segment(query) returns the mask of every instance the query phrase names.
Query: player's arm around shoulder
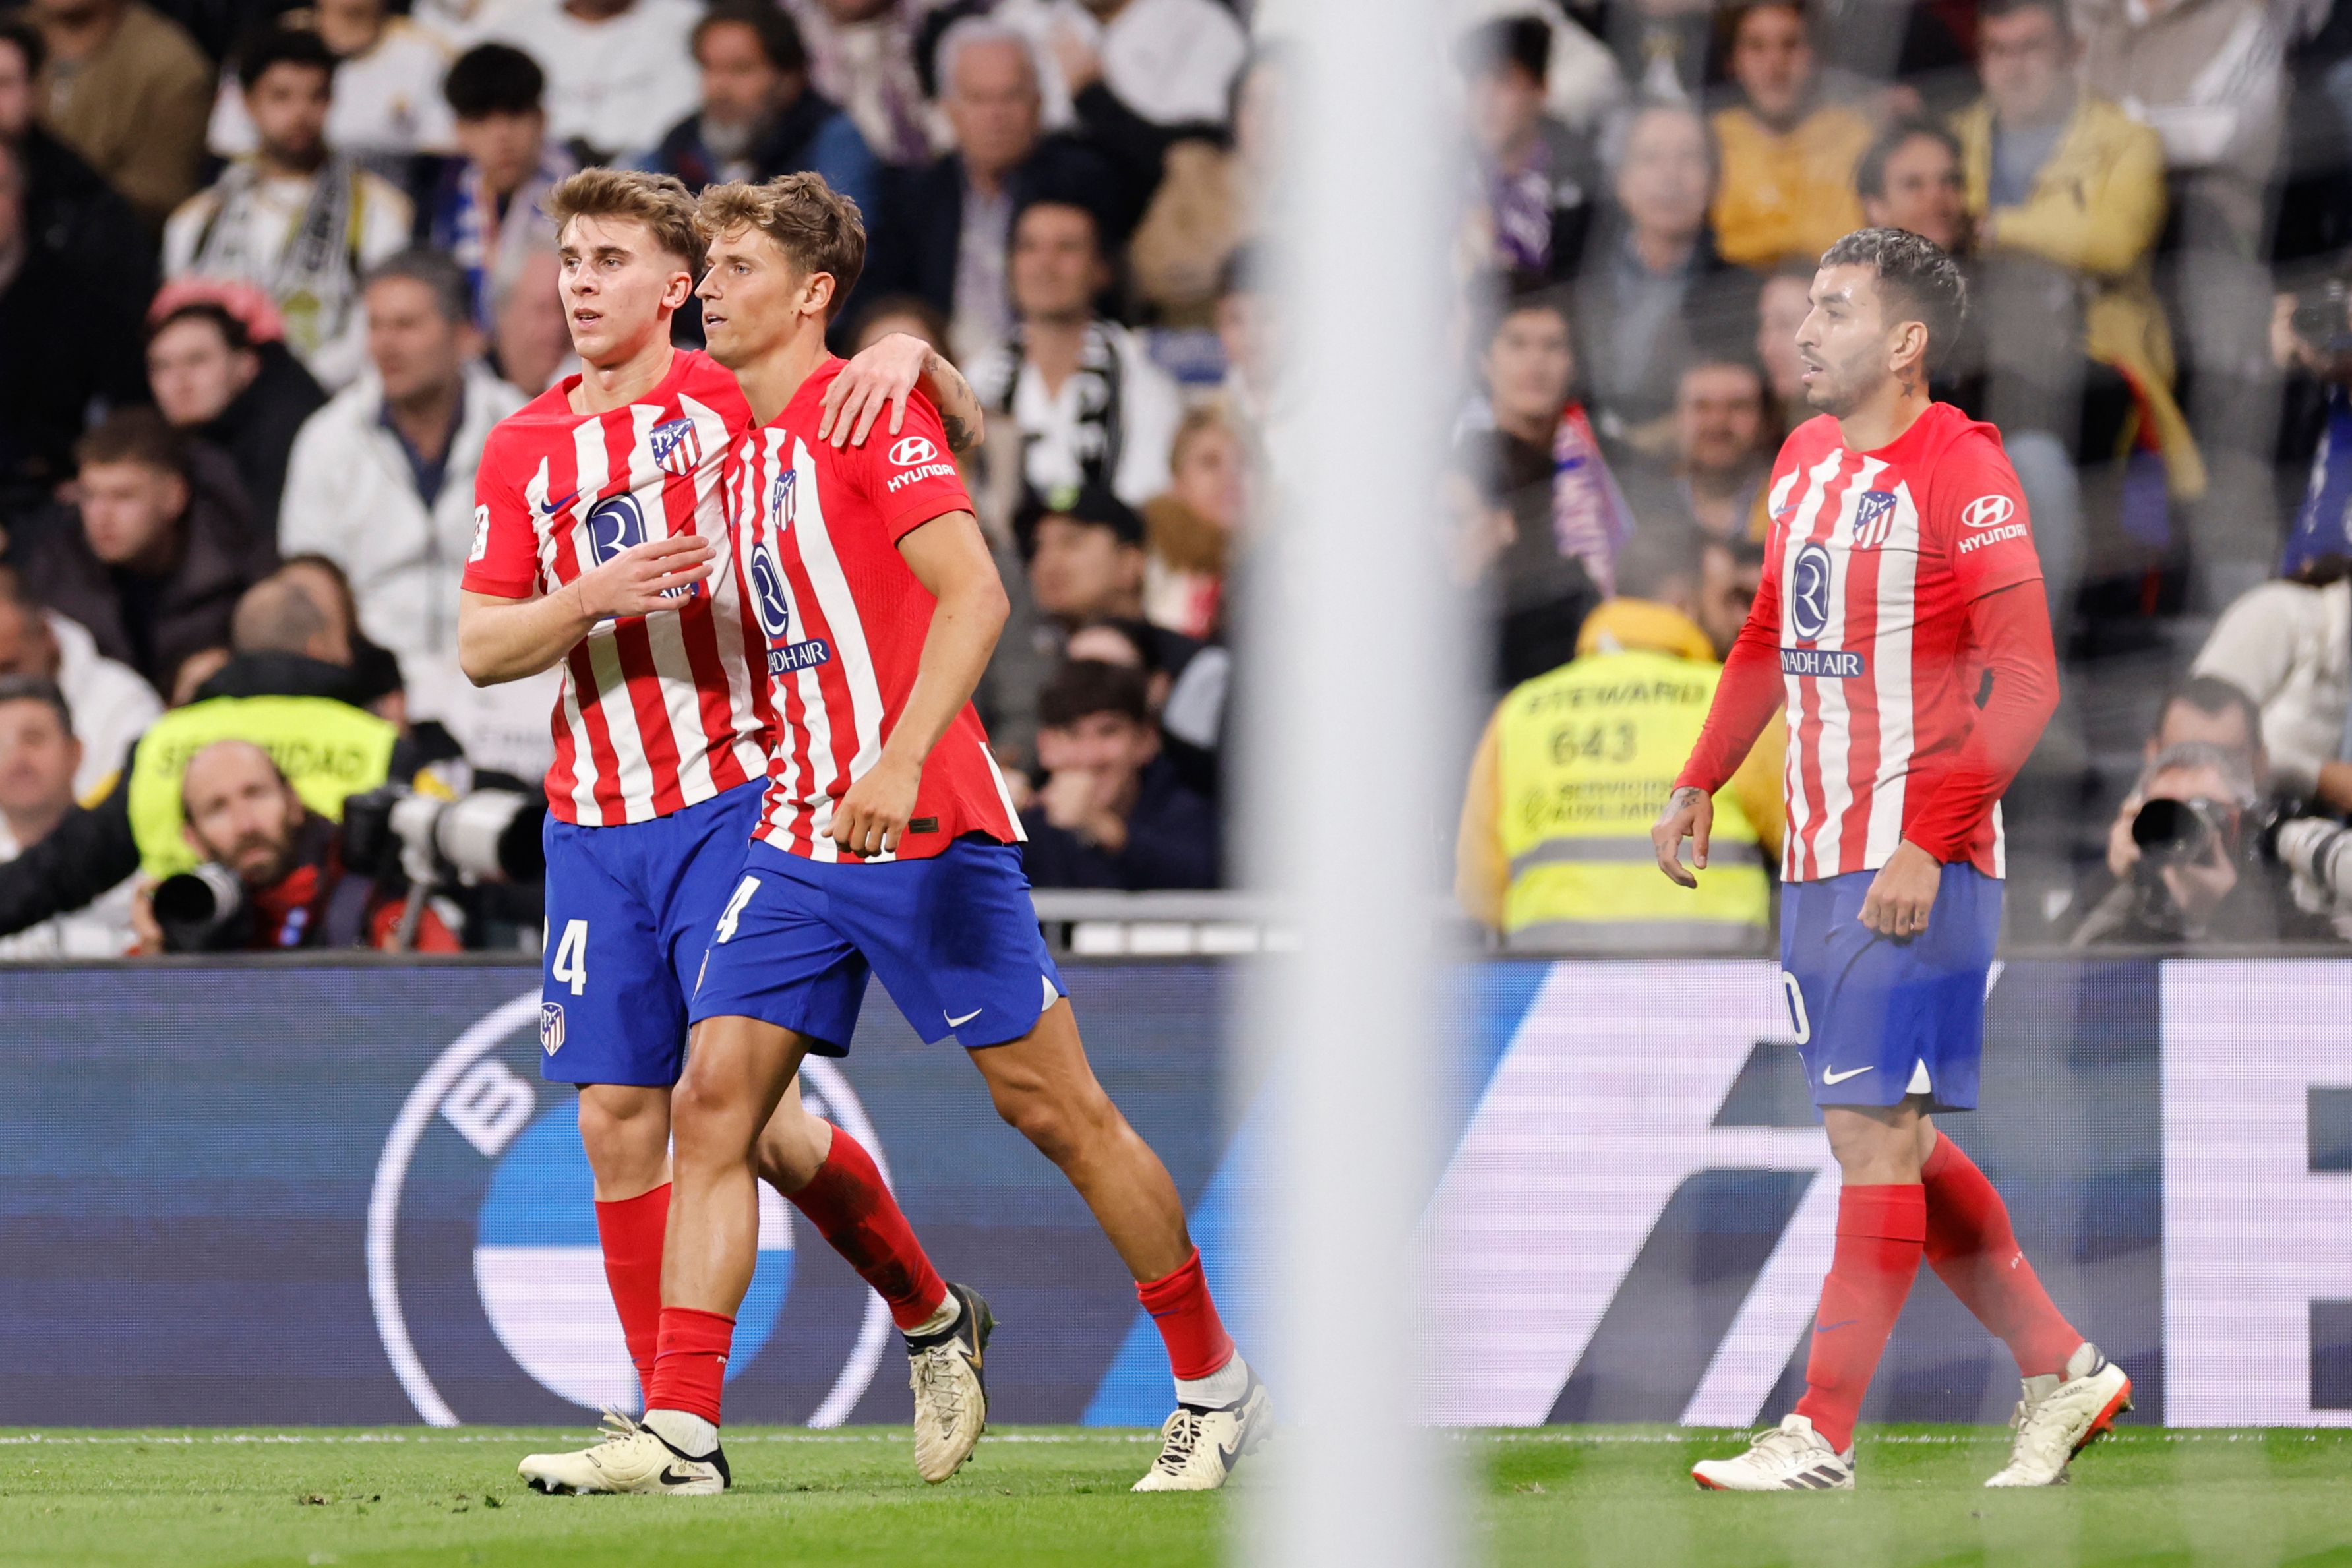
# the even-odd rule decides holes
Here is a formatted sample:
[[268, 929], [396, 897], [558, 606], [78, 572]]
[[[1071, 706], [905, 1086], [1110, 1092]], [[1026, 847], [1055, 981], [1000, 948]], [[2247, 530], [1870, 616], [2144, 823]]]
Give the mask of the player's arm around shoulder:
[[862, 351], [846, 363], [824, 394], [817, 438], [836, 447], [865, 445], [882, 409], [890, 409], [887, 435], [897, 438], [904, 428], [909, 397], [919, 393], [935, 407], [950, 453], [960, 457], [980, 447], [984, 439], [984, 417], [981, 404], [965, 378], [944, 355], [922, 340], [907, 333], [890, 333]]

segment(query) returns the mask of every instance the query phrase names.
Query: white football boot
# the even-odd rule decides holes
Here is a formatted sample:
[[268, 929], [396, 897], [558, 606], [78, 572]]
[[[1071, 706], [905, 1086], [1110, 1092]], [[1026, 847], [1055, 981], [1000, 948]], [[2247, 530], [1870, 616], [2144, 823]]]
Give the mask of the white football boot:
[[2117, 1415], [2132, 1409], [2130, 1379], [2088, 1342], [2074, 1352], [2062, 1373], [2024, 1378], [2022, 1396], [2010, 1422], [2016, 1434], [2010, 1463], [1984, 1484], [1997, 1488], [2059, 1485], [2068, 1481], [2071, 1458], [2109, 1431]]
[[1274, 1414], [1271, 1395], [1253, 1373], [1242, 1401], [1233, 1408], [1209, 1409], [1181, 1404], [1161, 1426], [1163, 1445], [1150, 1469], [1130, 1489], [1136, 1492], [1210, 1490], [1223, 1487], [1244, 1455], [1254, 1451], [1273, 1434]]
[[702, 1496], [719, 1494], [731, 1484], [730, 1472], [721, 1449], [698, 1458], [686, 1455], [646, 1426], [625, 1415], [607, 1409], [602, 1420], [607, 1431], [603, 1440], [589, 1448], [566, 1453], [530, 1455], [520, 1463], [519, 1473], [534, 1489], [551, 1495], [627, 1493]]
[[939, 1333], [908, 1341], [915, 1416], [915, 1460], [924, 1480], [936, 1484], [950, 1479], [963, 1465], [987, 1426], [987, 1399], [983, 1373], [984, 1352], [995, 1324], [986, 1300], [967, 1288], [950, 1283], [947, 1289], [961, 1307], [956, 1321]]
[[1746, 1452], [1732, 1458], [1702, 1460], [1692, 1468], [1692, 1478], [1702, 1489], [1751, 1491], [1822, 1489], [1853, 1489], [1854, 1483], [1853, 1452], [1838, 1453], [1804, 1415], [1790, 1413], [1777, 1427], [1756, 1434]]

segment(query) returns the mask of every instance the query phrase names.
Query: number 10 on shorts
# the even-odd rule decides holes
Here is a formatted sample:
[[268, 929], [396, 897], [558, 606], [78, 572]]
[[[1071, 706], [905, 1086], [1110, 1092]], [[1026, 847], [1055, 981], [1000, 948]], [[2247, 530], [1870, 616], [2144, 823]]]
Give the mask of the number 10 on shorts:
[[587, 983], [586, 952], [589, 931], [587, 920], [575, 919], [568, 921], [555, 950], [551, 973], [553, 981], [569, 985], [571, 994], [577, 997], [584, 994]]

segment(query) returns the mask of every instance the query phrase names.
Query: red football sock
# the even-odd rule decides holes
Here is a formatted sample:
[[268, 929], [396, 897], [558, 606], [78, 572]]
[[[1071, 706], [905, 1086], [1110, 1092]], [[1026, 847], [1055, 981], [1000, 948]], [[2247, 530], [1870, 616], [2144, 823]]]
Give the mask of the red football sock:
[[824, 1238], [883, 1298], [901, 1331], [919, 1326], [936, 1312], [946, 1298], [946, 1285], [931, 1263], [867, 1151], [845, 1131], [835, 1126], [828, 1155], [814, 1178], [789, 1197]]
[[690, 1308], [666, 1306], [661, 1310], [657, 1353], [653, 1381], [647, 1395], [646, 1408], [681, 1411], [719, 1425], [726, 1363], [730, 1350], [734, 1318]]
[[595, 1203], [597, 1226], [609, 1287], [621, 1321], [628, 1351], [639, 1374], [641, 1394], [650, 1394], [661, 1312], [660, 1289], [664, 1242], [671, 1187], [667, 1183], [633, 1199]]
[[1807, 1392], [1795, 1406], [1839, 1452], [1849, 1447], [1862, 1400], [1916, 1274], [1927, 1223], [1924, 1187], [1916, 1184], [1850, 1185], [1842, 1189], [1833, 1259], [1818, 1308], [1807, 1371]]
[[1198, 1247], [1180, 1268], [1159, 1279], [1137, 1284], [1139, 1300], [1152, 1318], [1165, 1343], [1174, 1377], [1184, 1382], [1206, 1378], [1229, 1364], [1236, 1347], [1224, 1330], [1207, 1286]]
[[1922, 1171], [1928, 1215], [1924, 1255], [1940, 1279], [1985, 1326], [2009, 1345], [2023, 1376], [2058, 1374], [2084, 1339], [2055, 1307], [2016, 1241], [2004, 1201], [1981, 1171], [1955, 1142], [1940, 1135]]

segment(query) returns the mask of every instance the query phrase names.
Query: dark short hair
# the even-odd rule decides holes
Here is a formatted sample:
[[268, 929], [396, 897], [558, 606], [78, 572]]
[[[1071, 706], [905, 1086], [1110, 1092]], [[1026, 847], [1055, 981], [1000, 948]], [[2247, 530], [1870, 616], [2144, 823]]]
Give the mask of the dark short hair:
[[2030, 10], [2041, 10], [2050, 15], [2062, 38], [2072, 40], [2074, 32], [2064, 0], [1980, 0], [1978, 21], [1998, 18]]
[[1535, 312], [1549, 312], [1558, 317], [1570, 332], [1572, 344], [1576, 334], [1573, 304], [1564, 289], [1554, 286], [1522, 289], [1505, 294], [1492, 308], [1480, 341], [1484, 344], [1491, 344], [1507, 321], [1516, 316]]
[[1947, 128], [1930, 120], [1915, 118], [1897, 121], [1882, 131], [1874, 140], [1855, 166], [1855, 188], [1863, 198], [1875, 200], [1885, 198], [1886, 165], [1893, 155], [1910, 141], [1923, 137], [1941, 144], [1951, 155], [1957, 166], [1964, 158], [1960, 142]]
[[25, 58], [28, 77], [38, 75], [47, 59], [46, 42], [38, 30], [21, 12], [12, 11], [0, 18], [0, 44], [15, 47]]
[[368, 270], [363, 280], [363, 289], [389, 279], [407, 279], [422, 285], [431, 296], [436, 310], [455, 326], [473, 321], [471, 287], [464, 270], [448, 252], [414, 246], [385, 258]]
[[545, 72], [530, 55], [520, 49], [499, 43], [485, 43], [465, 52], [450, 66], [443, 86], [444, 95], [458, 120], [479, 119], [495, 113], [523, 114], [542, 109], [545, 87]]
[[152, 407], [133, 406], [119, 409], [80, 438], [74, 449], [78, 468], [135, 461], [185, 478], [188, 472], [187, 451], [184, 438]]
[[1852, 265], [1867, 266], [1874, 271], [1883, 290], [1895, 296], [1896, 304], [1928, 329], [1926, 367], [1932, 370], [1950, 350], [1966, 318], [1967, 283], [1953, 258], [1933, 241], [1905, 230], [1881, 227], [1858, 230], [1835, 242], [1821, 258], [1821, 268]]
[[1050, 728], [1066, 728], [1086, 718], [1103, 713], [1114, 714], [1142, 726], [1150, 722], [1147, 679], [1142, 672], [1129, 668], [1097, 660], [1075, 660], [1065, 663], [1040, 693], [1038, 710], [1040, 725]]
[[184, 321], [200, 321], [217, 330], [231, 353], [250, 352], [253, 347], [250, 331], [240, 318], [217, 301], [206, 300], [189, 300], [172, 310], [150, 327], [146, 334], [146, 342], [151, 344], [167, 330]]
[[251, 91], [272, 67], [282, 65], [318, 69], [331, 78], [338, 62], [317, 32], [270, 24], [248, 33], [237, 50], [237, 77], [244, 90]]
[[1661, 520], [1643, 522], [1620, 550], [1614, 566], [1615, 585], [1619, 595], [1655, 600], [1675, 578], [1686, 578], [1696, 586], [1706, 538], [1702, 530], [1686, 521]]
[[1072, 191], [1055, 190], [1036, 193], [1019, 205], [1013, 213], [1007, 230], [1008, 237], [1017, 236], [1021, 225], [1030, 213], [1044, 207], [1064, 208], [1082, 214], [1088, 221], [1097, 258], [1108, 259], [1109, 256], [1109, 227], [1102, 212], [1089, 200]]
[[71, 710], [59, 687], [53, 681], [43, 678], [19, 675], [0, 676], [0, 704], [31, 700], [46, 705], [55, 712], [66, 735], [70, 739], [75, 733]]
[[2201, 713], [2216, 717], [2234, 710], [2245, 723], [2250, 739], [2259, 745], [2262, 739], [2262, 715], [2260, 706], [2238, 685], [2223, 678], [2211, 675], [2194, 675], [2174, 689], [2168, 696], [2158, 718], [2160, 730], [2163, 713], [2177, 704], [2185, 704]]
[[1481, 74], [1516, 66], [1539, 85], [1548, 81], [1553, 42], [1551, 30], [1542, 18], [1529, 13], [1492, 19], [1471, 28], [1462, 36], [1456, 53], [1457, 64], [1465, 73]]
[[702, 41], [712, 27], [730, 24], [746, 26], [752, 32], [769, 66], [785, 74], [805, 74], [809, 68], [809, 59], [800, 28], [782, 6], [768, 0], [715, 0], [692, 28], [689, 37], [689, 53], [698, 57]]

